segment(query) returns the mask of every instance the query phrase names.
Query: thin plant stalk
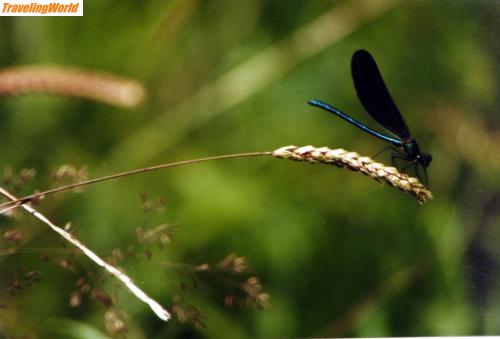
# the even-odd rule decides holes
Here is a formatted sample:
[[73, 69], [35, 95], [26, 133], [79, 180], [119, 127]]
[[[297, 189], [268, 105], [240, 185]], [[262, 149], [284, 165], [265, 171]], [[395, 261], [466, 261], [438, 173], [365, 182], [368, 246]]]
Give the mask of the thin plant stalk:
[[260, 156], [272, 155], [272, 152], [251, 152], [249, 153], [245, 153], [224, 155], [201, 158], [157, 165], [133, 170], [118, 173], [94, 179], [87, 180], [37, 193], [6, 203], [0, 205], [0, 214], [2, 214], [13, 208], [13, 206], [19, 205], [42, 197], [60, 192], [82, 187], [97, 183], [137, 174], [149, 172], [163, 169], [208, 161], [232, 158]]

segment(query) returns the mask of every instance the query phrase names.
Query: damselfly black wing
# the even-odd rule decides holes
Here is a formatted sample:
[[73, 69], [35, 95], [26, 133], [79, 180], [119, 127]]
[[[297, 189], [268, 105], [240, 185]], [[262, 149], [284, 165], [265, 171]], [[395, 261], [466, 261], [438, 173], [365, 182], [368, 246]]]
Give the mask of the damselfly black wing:
[[375, 61], [369, 52], [365, 50], [358, 50], [353, 55], [351, 65], [352, 76], [355, 88], [359, 99], [366, 110], [382, 127], [402, 139], [406, 139], [411, 137], [410, 132], [399, 110], [395, 104], [385, 84]]

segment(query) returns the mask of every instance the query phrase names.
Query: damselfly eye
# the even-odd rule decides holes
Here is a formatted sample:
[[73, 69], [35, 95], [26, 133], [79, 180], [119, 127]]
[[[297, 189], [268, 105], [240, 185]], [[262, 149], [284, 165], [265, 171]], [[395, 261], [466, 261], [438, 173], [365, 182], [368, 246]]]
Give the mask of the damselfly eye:
[[422, 153], [419, 159], [419, 163], [423, 165], [421, 166], [427, 167], [429, 166], [432, 160], [432, 156], [430, 154]]

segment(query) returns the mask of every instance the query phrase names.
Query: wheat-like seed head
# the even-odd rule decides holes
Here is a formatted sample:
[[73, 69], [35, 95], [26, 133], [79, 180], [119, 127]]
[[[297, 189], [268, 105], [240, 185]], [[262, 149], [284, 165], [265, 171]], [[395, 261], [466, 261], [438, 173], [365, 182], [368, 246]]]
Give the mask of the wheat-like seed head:
[[331, 164], [340, 167], [344, 167], [354, 171], [358, 171], [382, 183], [386, 183], [412, 195], [416, 197], [421, 204], [433, 198], [432, 193], [416, 178], [412, 177], [400, 172], [395, 167], [389, 167], [375, 161], [368, 157], [364, 157], [355, 152], [350, 152], [343, 149], [331, 149], [327, 147], [317, 148], [313, 146], [295, 147], [297, 146], [286, 146], [273, 151], [272, 155], [279, 158], [315, 163]]

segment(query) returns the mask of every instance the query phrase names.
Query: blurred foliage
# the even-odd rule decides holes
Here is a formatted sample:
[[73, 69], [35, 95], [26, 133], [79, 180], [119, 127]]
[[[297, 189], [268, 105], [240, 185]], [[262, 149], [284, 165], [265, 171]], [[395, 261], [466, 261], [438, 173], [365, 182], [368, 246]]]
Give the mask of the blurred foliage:
[[[142, 81], [149, 95], [144, 104], [134, 109], [117, 108], [98, 103], [48, 95], [9, 96], [0, 98], [0, 177], [19, 183], [22, 170], [35, 169], [37, 174], [21, 185], [2, 184], [19, 196], [54, 186], [54, 173], [65, 164], [84, 170], [91, 178], [141, 166], [233, 152], [268, 150], [291, 144], [341, 147], [372, 156], [385, 145], [334, 117], [306, 105], [307, 99], [321, 98], [364, 122], [372, 123], [356, 98], [350, 77], [350, 56], [361, 47], [373, 53], [396, 101], [422, 148], [434, 156], [429, 171], [434, 200], [421, 207], [409, 196], [344, 170], [261, 158], [225, 160], [130, 177], [89, 187], [83, 192], [48, 197], [38, 203], [38, 208], [61, 225], [70, 222], [74, 235], [105, 258], [122, 252], [117, 264], [160, 303], [177, 311], [173, 320], [164, 324], [143, 304], [39, 222], [18, 210], [14, 216], [0, 216], [0, 337], [94, 338], [125, 334], [131, 338], [163, 338], [168, 336], [231, 337], [489, 335], [500, 334], [500, 175], [500, 112], [500, 4], [496, 1], [394, 1], [322, 0], [304, 1], [154, 0], [146, 1], [85, 1], [84, 17], [0, 18], [0, 66], [55, 64], [108, 72]], [[270, 297], [271, 308], [232, 302], [226, 293], [252, 275]], [[215, 265], [232, 252], [248, 260], [248, 277], [193, 271], [200, 264]], [[143, 236], [160, 225], [172, 225], [163, 229], [156, 242], [148, 245]]]

